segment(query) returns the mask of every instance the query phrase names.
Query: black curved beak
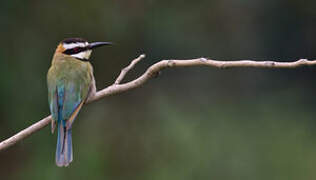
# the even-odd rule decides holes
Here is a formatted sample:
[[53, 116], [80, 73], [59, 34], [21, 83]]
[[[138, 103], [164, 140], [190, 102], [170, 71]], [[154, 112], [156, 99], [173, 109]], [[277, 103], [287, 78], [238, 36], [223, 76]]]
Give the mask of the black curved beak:
[[89, 43], [89, 49], [92, 49], [106, 45], [112, 45], [112, 43], [110, 42], [91, 42], [93, 43]]

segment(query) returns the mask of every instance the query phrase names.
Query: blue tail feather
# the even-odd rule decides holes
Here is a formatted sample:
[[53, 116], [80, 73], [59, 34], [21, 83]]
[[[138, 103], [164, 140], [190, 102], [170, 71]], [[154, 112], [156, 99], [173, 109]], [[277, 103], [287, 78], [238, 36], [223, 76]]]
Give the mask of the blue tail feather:
[[66, 155], [67, 153], [67, 158], [70, 164], [71, 161], [72, 163], [73, 157], [72, 142], [72, 132], [71, 128], [69, 129], [68, 129], [66, 138], [67, 148]]
[[60, 167], [64, 166], [68, 166], [72, 161], [73, 159], [72, 144], [71, 127], [70, 129], [66, 129], [66, 127], [64, 127], [62, 123], [58, 123], [58, 135], [56, 153], [56, 165]]

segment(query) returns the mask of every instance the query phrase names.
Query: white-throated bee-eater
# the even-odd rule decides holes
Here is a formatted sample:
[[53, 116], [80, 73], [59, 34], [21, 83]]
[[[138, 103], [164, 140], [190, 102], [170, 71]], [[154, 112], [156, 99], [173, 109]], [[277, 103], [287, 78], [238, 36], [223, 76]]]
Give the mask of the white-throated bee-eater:
[[48, 93], [48, 98], [50, 111], [52, 115], [52, 124], [51, 122], [52, 133], [57, 126], [58, 134], [56, 153], [56, 162], [57, 166], [67, 166], [73, 161], [72, 138], [71, 132], [72, 130], [72, 125], [76, 117], [82, 106], [89, 97], [94, 96], [96, 90], [95, 81], [93, 73], [93, 68], [89, 61], [92, 49], [105, 45], [112, 44], [109, 42], [96, 42], [90, 43], [83, 39], [79, 38], [69, 38], [60, 42], [54, 54], [50, 68], [47, 75]]

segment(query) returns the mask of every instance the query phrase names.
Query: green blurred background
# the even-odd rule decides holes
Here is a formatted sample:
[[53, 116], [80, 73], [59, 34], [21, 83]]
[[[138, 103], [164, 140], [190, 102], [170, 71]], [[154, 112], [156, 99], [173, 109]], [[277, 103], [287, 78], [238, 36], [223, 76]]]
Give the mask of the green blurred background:
[[[290, 70], [241, 68], [221, 70], [207, 67], [166, 69], [158, 78], [151, 80], [142, 87], [116, 96], [108, 97], [84, 107], [73, 126], [74, 162], [67, 168], [57, 168], [54, 161], [57, 134], [51, 135], [48, 127], [36, 133], [14, 146], [0, 153], [0, 165], [1, 179], [6, 180], [24, 179], [41, 180], [97, 179], [134, 180], [202, 180], [209, 179], [224, 180], [237, 179], [278, 180], [316, 179], [316, 126], [315, 67], [304, 67]], [[278, 0], [199, 0], [195, 1], [167, 0], [137, 0], [131, 1], [71, 0], [63, 1], [33, 0], [29, 1], [3, 0], [0, 4], [0, 80], [1, 84], [0, 93], [0, 136], [2, 140], [45, 117], [49, 114], [47, 99], [46, 75], [53, 54], [58, 42], [67, 37], [82, 37], [91, 41], [111, 41], [116, 44], [111, 47], [100, 48], [93, 53], [92, 58], [98, 90], [114, 82], [121, 69], [141, 53], [146, 53], [147, 57], [128, 76], [126, 80], [130, 80], [140, 75], [152, 64], [163, 59], [187, 59], [199, 57], [208, 57], [221, 60], [233, 60], [244, 59], [290, 61], [302, 58], [315, 59], [316, 1]]]

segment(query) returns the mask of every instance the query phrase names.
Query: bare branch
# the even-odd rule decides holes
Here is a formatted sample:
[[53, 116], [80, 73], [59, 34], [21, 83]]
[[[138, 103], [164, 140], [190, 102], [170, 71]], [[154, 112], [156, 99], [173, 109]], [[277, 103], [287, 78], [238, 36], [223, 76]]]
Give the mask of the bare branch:
[[13, 136], [5, 140], [0, 143], [0, 151], [9, 147], [15, 144], [25, 138], [37, 131], [43, 128], [51, 122], [51, 116], [47, 116], [47, 117], [26, 128]]
[[114, 84], [120, 84], [121, 82], [129, 71], [133, 68], [134, 68], [135, 65], [144, 58], [145, 58], [145, 54], [140, 55], [138, 58], [137, 58], [132, 61], [128, 66], [122, 69], [120, 74], [116, 80]]
[[[192, 59], [186, 60], [163, 60], [156, 63], [148, 68], [145, 73], [136, 79], [132, 81], [122, 84], [120, 83], [128, 72], [142, 59], [146, 56], [145, 55], [141, 55], [132, 61], [127, 67], [123, 69], [113, 85], [110, 86], [97, 92], [95, 96], [89, 99], [87, 103], [89, 103], [103, 98], [104, 97], [124, 92], [133, 89], [142, 85], [162, 70], [168, 67], [181, 67], [202, 66], [206, 66], [220, 68], [246, 67], [263, 68], [289, 68], [287, 69], [295, 68], [303, 66], [309, 66], [316, 65], [316, 60], [310, 61], [306, 59], [301, 59], [294, 62], [286, 62], [264, 61], [241, 60], [239, 61], [220, 61], [203, 58]], [[0, 151], [13, 145], [32, 134], [38, 131], [43, 128], [50, 123], [51, 119], [51, 115], [45, 118], [21, 131], [15, 135], [5, 140], [0, 143]]]

